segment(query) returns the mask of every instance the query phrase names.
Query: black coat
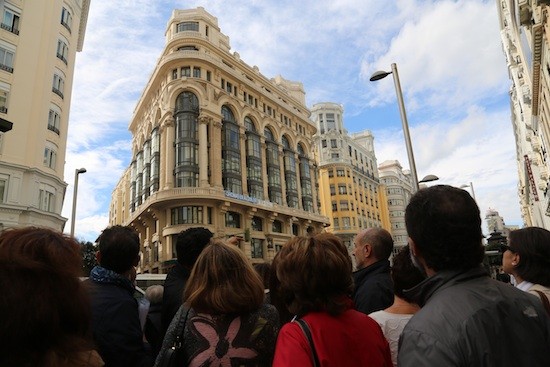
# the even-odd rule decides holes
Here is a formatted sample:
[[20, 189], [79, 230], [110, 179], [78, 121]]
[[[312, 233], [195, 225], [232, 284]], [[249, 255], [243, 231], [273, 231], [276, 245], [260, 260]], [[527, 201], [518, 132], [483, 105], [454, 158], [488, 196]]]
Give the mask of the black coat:
[[151, 347], [152, 355], [154, 361], [162, 345], [163, 339], [163, 332], [161, 319], [162, 307], [162, 303], [151, 303], [149, 308], [144, 327], [144, 332], [145, 336]]
[[117, 284], [107, 283], [97, 283], [91, 280], [87, 280], [90, 291], [92, 311], [92, 328], [94, 340], [98, 348], [98, 351], [105, 363], [105, 367], [143, 367], [152, 365], [151, 358], [145, 347], [138, 312], [138, 304], [133, 295], [133, 290], [127, 288]]
[[175, 265], [168, 274], [164, 283], [163, 299], [162, 304], [162, 334], [164, 335], [174, 316], [182, 304], [183, 294], [185, 286], [190, 274], [189, 270], [178, 263]]
[[393, 283], [390, 274], [390, 264], [388, 260], [382, 260], [353, 273], [355, 288], [353, 297], [356, 310], [366, 314], [385, 309], [392, 305], [394, 300]]

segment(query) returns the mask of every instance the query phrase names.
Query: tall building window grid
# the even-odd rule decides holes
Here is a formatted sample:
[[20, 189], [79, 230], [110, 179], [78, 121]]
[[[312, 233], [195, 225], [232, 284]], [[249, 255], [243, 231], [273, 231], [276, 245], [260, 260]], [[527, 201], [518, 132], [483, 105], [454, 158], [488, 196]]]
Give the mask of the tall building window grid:
[[143, 149], [143, 159], [142, 192], [142, 201], [144, 202], [149, 196], [151, 192], [150, 190], [151, 168], [151, 142], [152, 141], [148, 140], [144, 142]]
[[14, 64], [13, 63], [15, 55], [15, 46], [8, 45], [6, 42], [0, 41], [0, 69], [13, 74], [13, 68]]
[[61, 19], [61, 23], [69, 32], [70, 33], [71, 32], [72, 22], [72, 16], [70, 12], [64, 6], [62, 9]]
[[312, 186], [310, 165], [309, 160], [302, 145], [298, 144], [299, 165], [301, 189], [302, 193], [302, 209], [309, 212], [313, 212], [314, 209], [313, 204], [313, 195]]
[[44, 157], [43, 162], [44, 166], [49, 167], [47, 168], [56, 169], [57, 155], [56, 149], [52, 146], [49, 145], [45, 147], [44, 152]]
[[252, 238], [251, 241], [251, 257], [254, 259], [261, 259], [264, 257], [264, 253], [263, 248], [264, 240], [262, 239]]
[[51, 212], [55, 212], [55, 189], [46, 185], [42, 185], [39, 189], [38, 205], [38, 209], [44, 211]]
[[246, 155], [247, 169], [247, 190], [249, 196], [262, 200], [264, 199], [263, 183], [262, 153], [260, 136], [259, 135], [252, 120], [247, 116], [244, 121], [245, 122], [246, 136]]
[[10, 8], [6, 6], [6, 3], [4, 3], [4, 8], [2, 22], [0, 23], [0, 27], [14, 34], [19, 35], [20, 12]]
[[142, 200], [143, 180], [142, 182], [143, 176], [143, 151], [141, 151], [136, 154], [136, 203], [138, 206], [142, 204]]
[[135, 159], [130, 165], [130, 211], [134, 213], [136, 206], [136, 200], [137, 196], [136, 193], [136, 185], [137, 167], [137, 163]]
[[160, 137], [158, 128], [154, 128], [151, 134], [151, 143], [150, 174], [150, 192], [151, 194], [159, 190], [159, 183], [160, 161]]
[[52, 131], [58, 135], [60, 134], [60, 126], [61, 118], [60, 111], [55, 110], [50, 108], [48, 118], [48, 124], [47, 126], [48, 130]]
[[279, 156], [279, 148], [272, 132], [269, 128], [265, 128], [264, 135], [266, 142], [266, 160], [267, 164], [268, 186], [269, 201], [282, 205], [282, 193], [280, 169]]
[[289, 142], [287, 137], [283, 135], [282, 140], [284, 159], [284, 165], [286, 189], [286, 197], [288, 206], [294, 208], [298, 208], [297, 174], [296, 163], [296, 153], [292, 150]]
[[193, 31], [198, 32], [199, 30], [199, 22], [187, 21], [186, 22], [182, 22], [177, 24], [176, 28], [176, 32]]
[[203, 210], [204, 210], [202, 206], [181, 206], [183, 207], [171, 208], [171, 225], [190, 224], [210, 224], [204, 222]]
[[198, 136], [198, 127], [199, 103], [198, 99], [192, 92], [183, 92], [177, 97], [174, 116], [176, 124], [176, 140], [175, 144], [176, 152], [175, 182], [177, 187], [196, 187], [198, 183], [199, 166], [198, 165], [198, 147], [199, 143]]
[[231, 211], [227, 211], [225, 215], [225, 226], [231, 228], [241, 228], [241, 216], [239, 213]]
[[224, 105], [222, 109], [222, 183], [225, 190], [239, 194], [242, 194], [241, 158], [240, 143], [240, 129], [231, 110], [228, 106]]
[[68, 56], [68, 47], [67, 42], [61, 39], [58, 39], [58, 41], [56, 53], [57, 58], [61, 59], [67, 66], [68, 62], [67, 58]]
[[64, 89], [64, 77], [57, 73], [55, 73], [53, 79], [52, 91], [63, 99], [64, 97], [63, 93]]

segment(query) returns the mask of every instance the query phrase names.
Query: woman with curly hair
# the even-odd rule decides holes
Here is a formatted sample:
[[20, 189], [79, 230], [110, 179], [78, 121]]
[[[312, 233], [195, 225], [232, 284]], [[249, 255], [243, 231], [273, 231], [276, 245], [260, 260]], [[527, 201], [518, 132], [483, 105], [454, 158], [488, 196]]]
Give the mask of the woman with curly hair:
[[391, 366], [392, 363], [388, 344], [378, 324], [368, 316], [353, 309], [353, 303], [349, 295], [353, 292], [352, 263], [346, 248], [337, 237], [331, 234], [320, 234], [312, 237], [295, 237], [288, 241], [279, 252], [276, 264], [276, 271], [280, 284], [279, 290], [288, 310], [296, 316], [293, 321], [283, 325], [278, 337], [273, 367], [290, 366]]

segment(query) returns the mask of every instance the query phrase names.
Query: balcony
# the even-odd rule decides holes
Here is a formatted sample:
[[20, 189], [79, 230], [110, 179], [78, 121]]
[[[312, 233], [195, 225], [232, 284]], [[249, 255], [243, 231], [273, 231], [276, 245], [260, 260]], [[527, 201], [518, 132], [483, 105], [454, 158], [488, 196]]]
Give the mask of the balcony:
[[66, 66], [68, 63], [68, 62], [64, 55], [63, 55], [59, 53], [57, 53], [57, 58], [58, 58], [64, 62]]
[[58, 128], [53, 125], [49, 125], [48, 123], [48, 130], [55, 132], [58, 135], [60, 135], [60, 132]]
[[0, 64], [0, 69], [10, 73], [13, 73], [13, 67], [8, 66], [1, 63]]
[[69, 32], [70, 34], [71, 32], [71, 28], [69, 24], [68, 24], [63, 20], [62, 19], [61, 23]]
[[56, 88], [57, 87], [52, 87], [52, 92], [53, 92], [59, 96], [63, 99], [64, 99], [64, 97], [63, 92]]
[[1, 28], [10, 32], [16, 35], [19, 35], [19, 31], [15, 26], [9, 25], [2, 23], [0, 23], [0, 28]]

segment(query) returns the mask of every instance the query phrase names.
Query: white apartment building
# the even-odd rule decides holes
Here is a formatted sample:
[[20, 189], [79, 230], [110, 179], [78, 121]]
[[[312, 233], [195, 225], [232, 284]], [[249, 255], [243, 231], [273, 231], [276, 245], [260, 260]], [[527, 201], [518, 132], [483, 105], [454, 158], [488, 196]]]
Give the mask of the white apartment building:
[[549, 1], [531, 0], [516, 1], [512, 0], [497, 0], [497, 4], [503, 49], [506, 59], [510, 77], [511, 119], [515, 137], [519, 179], [518, 192], [522, 217], [525, 225], [550, 229], [550, 194], [548, 184], [550, 177], [550, 159], [548, 150], [550, 146], [550, 60], [548, 6]]
[[402, 247], [407, 245], [408, 241], [408, 236], [405, 224], [405, 210], [412, 196], [412, 182], [409, 170], [404, 170], [398, 160], [388, 160], [381, 163], [378, 167], [380, 182], [386, 187], [387, 203], [391, 228], [390, 232], [394, 240], [394, 253], [399, 252]]
[[43, 226], [62, 231], [66, 220], [61, 214], [66, 186], [64, 179], [65, 156], [72, 86], [76, 51], [82, 51], [90, 0], [2, 0], [0, 4], [2, 15], [0, 26], [0, 118], [13, 124], [12, 129], [0, 135], [0, 228], [30, 225]]

